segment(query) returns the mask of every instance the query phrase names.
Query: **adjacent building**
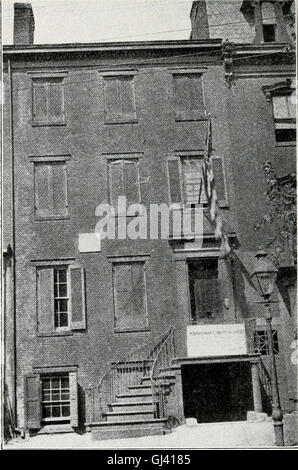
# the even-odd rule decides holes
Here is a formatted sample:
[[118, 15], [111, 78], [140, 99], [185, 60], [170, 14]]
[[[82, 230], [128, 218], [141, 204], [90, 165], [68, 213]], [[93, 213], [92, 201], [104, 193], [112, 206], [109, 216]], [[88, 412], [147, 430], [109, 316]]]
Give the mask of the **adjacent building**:
[[[30, 4], [15, 3], [14, 44], [4, 47], [4, 236], [5, 378], [8, 405], [14, 427], [35, 432], [52, 432], [82, 429], [92, 430], [97, 437], [163, 432], [165, 428], [193, 416], [199, 422], [245, 420], [250, 410], [271, 412], [270, 365], [264, 308], [250, 278], [257, 250], [274, 245], [275, 230], [253, 231], [266, 209], [263, 163], [270, 160], [280, 178], [295, 172], [295, 66], [293, 47], [294, 1], [194, 1], [191, 13], [191, 35], [189, 40], [45, 45], [34, 44], [34, 15]], [[280, 263], [273, 307], [274, 340], [282, 408], [286, 411], [294, 410], [297, 398], [294, 356], [296, 318], [295, 293], [296, 270], [293, 258], [285, 252]], [[104, 203], [115, 207], [108, 220], [117, 229], [143, 223], [153, 204], [170, 207], [170, 221], [177, 214], [195, 214], [199, 201], [203, 214], [203, 230], [199, 236], [150, 234], [134, 239], [128, 236], [111, 239], [97, 237], [96, 230]], [[210, 223], [202, 173], [208, 115], [212, 122], [213, 168], [221, 214], [233, 253], [225, 258]], [[125, 195], [128, 205], [143, 204], [137, 221], [117, 200]]]

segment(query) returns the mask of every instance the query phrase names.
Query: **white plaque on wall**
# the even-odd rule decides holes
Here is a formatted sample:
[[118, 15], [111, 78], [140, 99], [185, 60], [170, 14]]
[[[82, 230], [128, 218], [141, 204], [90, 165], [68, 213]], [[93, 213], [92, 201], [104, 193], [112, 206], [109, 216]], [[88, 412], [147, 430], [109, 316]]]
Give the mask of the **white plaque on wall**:
[[243, 355], [247, 354], [247, 350], [245, 326], [243, 323], [237, 323], [233, 324], [192, 325], [187, 326], [187, 353], [188, 357], [208, 357], [231, 355]]
[[100, 252], [101, 250], [101, 246], [100, 233], [83, 233], [79, 234], [79, 252], [83, 253]]

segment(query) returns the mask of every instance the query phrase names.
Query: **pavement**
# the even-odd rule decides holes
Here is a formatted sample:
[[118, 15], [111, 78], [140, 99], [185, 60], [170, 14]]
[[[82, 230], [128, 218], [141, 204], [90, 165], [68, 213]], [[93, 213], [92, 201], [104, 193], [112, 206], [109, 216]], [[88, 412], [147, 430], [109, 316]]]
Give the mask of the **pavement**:
[[[170, 433], [165, 435], [151, 436], [146, 436], [135, 438], [104, 440], [101, 441], [93, 440], [91, 433], [80, 434], [72, 433], [49, 435], [37, 435], [26, 440], [19, 438], [12, 440], [4, 446], [4, 450], [31, 449], [136, 449], [193, 449], [240, 448], [244, 449], [251, 448], [265, 448], [274, 447], [274, 432], [272, 420], [268, 419], [260, 422], [249, 422], [245, 421], [237, 422], [214, 423], [194, 424], [194, 422], [177, 427]], [[284, 416], [285, 430], [285, 441], [286, 446], [293, 446], [297, 445], [297, 413], [292, 413]]]

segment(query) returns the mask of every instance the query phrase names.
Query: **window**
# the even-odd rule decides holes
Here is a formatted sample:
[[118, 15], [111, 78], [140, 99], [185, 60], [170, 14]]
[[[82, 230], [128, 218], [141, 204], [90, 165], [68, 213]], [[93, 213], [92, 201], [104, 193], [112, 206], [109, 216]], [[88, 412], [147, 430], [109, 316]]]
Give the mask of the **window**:
[[113, 264], [114, 305], [114, 316], [115, 328], [118, 330], [142, 330], [148, 328], [147, 305], [146, 286], [145, 269], [145, 265], [144, 261], [132, 261], [128, 262], [117, 262]]
[[104, 92], [105, 114], [105, 123], [115, 123], [136, 122], [136, 112], [134, 86], [134, 76], [112, 76], [104, 78]]
[[110, 201], [116, 210], [118, 203], [118, 197], [125, 196], [127, 200], [127, 205], [135, 203], [141, 203], [139, 177], [139, 159], [118, 159], [116, 160], [109, 160], [108, 164], [109, 170], [109, 179]]
[[191, 319], [193, 323], [203, 319], [208, 320], [212, 320], [222, 318], [223, 314], [221, 284], [219, 279], [218, 260], [216, 259], [200, 259], [202, 260], [190, 261], [188, 263], [189, 281], [190, 293], [191, 315]]
[[[259, 330], [255, 332], [255, 352], [260, 354], [263, 355], [269, 355], [269, 347], [268, 334], [266, 330]], [[273, 332], [273, 349], [275, 354], [279, 354], [279, 348], [277, 331], [273, 329], [272, 334]]]
[[68, 279], [68, 269], [63, 267], [59, 267], [54, 269], [54, 304], [55, 324], [55, 328], [68, 327], [69, 308], [68, 287], [69, 282]]
[[176, 106], [176, 120], [195, 120], [204, 118], [205, 114], [204, 105], [202, 79], [202, 74], [189, 73], [191, 74], [182, 73], [184, 74], [173, 74], [174, 86], [174, 91]]
[[37, 267], [37, 317], [38, 323], [37, 328], [38, 334], [42, 335], [46, 334], [50, 335], [68, 330], [80, 330], [86, 328], [85, 309], [84, 276], [83, 268], [74, 265], [68, 266], [58, 265], [60, 266], [43, 266]]
[[273, 108], [274, 113], [275, 131], [276, 142], [287, 142], [296, 141], [296, 119], [295, 98], [295, 94], [293, 91], [292, 93], [282, 94], [276, 94], [272, 96]]
[[51, 162], [47, 161], [48, 162], [35, 162], [34, 164], [35, 212], [35, 216], [38, 218], [64, 217], [68, 215], [67, 194], [66, 162], [56, 161]]
[[264, 42], [274, 42], [276, 39], [276, 20], [274, 6], [273, 2], [269, 2], [265, 1], [266, 2], [262, 2], [261, 7], [262, 22], [263, 28], [263, 36]]
[[65, 366], [52, 367], [41, 367], [43, 368], [34, 367], [34, 373], [27, 375], [24, 380], [25, 384], [24, 390], [25, 424], [28, 429], [33, 429], [37, 430], [46, 425], [64, 425], [68, 423], [71, 427], [78, 428], [78, 393], [77, 370], [76, 366], [65, 367]]
[[[203, 179], [203, 155], [184, 155], [180, 157], [175, 157], [168, 160], [168, 168], [169, 186], [170, 200], [171, 204], [177, 204], [192, 205], [200, 203], [201, 204], [206, 204], [207, 200], [205, 191], [205, 187]], [[212, 159], [213, 170], [219, 204], [222, 207], [227, 206], [227, 199], [225, 178], [222, 158], [213, 156]]]
[[55, 422], [59, 421], [70, 422], [70, 389], [69, 376], [61, 375], [63, 376], [43, 377], [41, 378], [42, 392], [42, 421], [47, 422]]
[[32, 78], [33, 88], [33, 125], [61, 125], [65, 124], [64, 101], [63, 77], [43, 77], [41, 78]]

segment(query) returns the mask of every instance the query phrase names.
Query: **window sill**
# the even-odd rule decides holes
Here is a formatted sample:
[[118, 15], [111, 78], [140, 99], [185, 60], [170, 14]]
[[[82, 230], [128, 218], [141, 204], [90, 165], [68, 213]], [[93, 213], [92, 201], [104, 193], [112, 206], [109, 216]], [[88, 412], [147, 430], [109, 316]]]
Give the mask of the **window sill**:
[[206, 121], [209, 119], [205, 116], [200, 114], [187, 114], [183, 115], [176, 115], [175, 120], [177, 122], [182, 122], [187, 121], [185, 122], [198, 121]]
[[114, 329], [114, 332], [117, 333], [136, 333], [149, 332], [151, 331], [150, 328], [138, 329], [133, 329], [129, 328], [131, 329]]
[[41, 127], [58, 126], [66, 126], [66, 122], [65, 121], [57, 122], [34, 122], [33, 120], [32, 125], [34, 127]]
[[138, 119], [123, 119], [108, 120], [106, 119], [104, 123], [105, 125], [124, 124], [137, 124], [139, 122]]
[[296, 147], [296, 141], [291, 141], [287, 142], [275, 142], [275, 146], [278, 147]]
[[37, 332], [37, 337], [52, 337], [69, 336], [73, 336], [73, 331], [67, 330], [62, 330], [60, 331], [55, 331], [47, 333], [41, 333]]
[[62, 216], [64, 215], [58, 216], [58, 215], [56, 216], [35, 216], [34, 220], [37, 221], [46, 221], [63, 220], [69, 220], [70, 218], [70, 216], [68, 215]]

